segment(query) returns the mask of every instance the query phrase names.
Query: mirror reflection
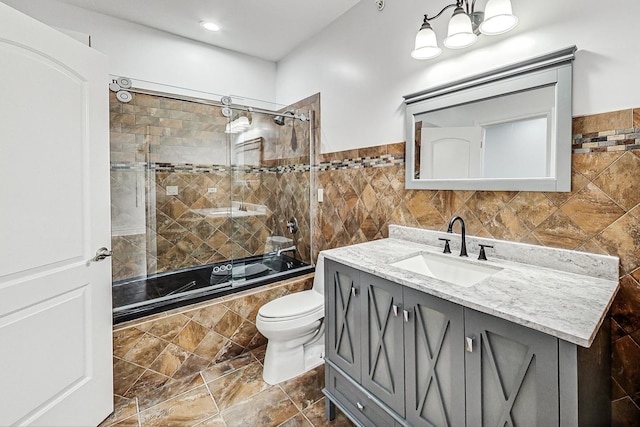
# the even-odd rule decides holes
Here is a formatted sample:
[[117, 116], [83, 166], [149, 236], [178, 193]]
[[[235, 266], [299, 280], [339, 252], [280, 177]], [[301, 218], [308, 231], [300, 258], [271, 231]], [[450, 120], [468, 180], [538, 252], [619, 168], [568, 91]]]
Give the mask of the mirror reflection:
[[515, 94], [507, 95], [451, 107], [416, 115], [416, 146], [415, 179], [506, 178], [533, 178], [550, 176], [550, 161], [555, 98], [555, 87], [549, 86]]

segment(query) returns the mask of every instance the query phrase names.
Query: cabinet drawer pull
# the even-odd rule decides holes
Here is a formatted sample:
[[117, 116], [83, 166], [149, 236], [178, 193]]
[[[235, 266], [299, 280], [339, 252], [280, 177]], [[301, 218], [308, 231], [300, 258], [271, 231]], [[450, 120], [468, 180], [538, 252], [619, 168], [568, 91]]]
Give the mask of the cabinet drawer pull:
[[364, 405], [363, 405], [359, 402], [357, 402], [356, 405], [359, 410], [362, 411], [364, 410]]
[[407, 310], [403, 310], [403, 312], [404, 322], [407, 323], [409, 322], [409, 311]]
[[398, 315], [398, 306], [394, 304], [393, 303], [392, 308], [394, 317], [397, 317]]
[[358, 291], [356, 287], [352, 287], [351, 289], [351, 293], [353, 297], [356, 297]]
[[470, 353], [473, 352], [474, 342], [474, 338], [470, 337], [465, 337], [465, 350]]

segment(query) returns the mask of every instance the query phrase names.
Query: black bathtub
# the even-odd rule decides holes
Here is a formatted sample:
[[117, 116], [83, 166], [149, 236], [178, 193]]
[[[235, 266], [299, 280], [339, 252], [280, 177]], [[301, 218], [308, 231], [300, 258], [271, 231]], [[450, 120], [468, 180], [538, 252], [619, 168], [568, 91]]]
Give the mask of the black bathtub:
[[173, 271], [140, 278], [122, 280], [113, 283], [112, 292], [114, 324], [134, 319], [244, 290], [309, 273], [314, 271], [314, 267], [304, 262], [285, 255], [267, 254], [230, 261]]

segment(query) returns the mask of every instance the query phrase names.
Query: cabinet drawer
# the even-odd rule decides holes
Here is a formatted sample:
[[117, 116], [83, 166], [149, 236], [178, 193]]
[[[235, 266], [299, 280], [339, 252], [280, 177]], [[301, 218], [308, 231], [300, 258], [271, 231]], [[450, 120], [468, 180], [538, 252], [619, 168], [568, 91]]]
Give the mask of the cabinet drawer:
[[362, 425], [375, 427], [384, 426], [392, 426], [399, 425], [393, 417], [376, 403], [366, 392], [331, 367], [325, 366], [328, 371], [328, 382], [326, 385], [327, 391], [339, 399], [339, 404], [345, 412], [356, 418]]

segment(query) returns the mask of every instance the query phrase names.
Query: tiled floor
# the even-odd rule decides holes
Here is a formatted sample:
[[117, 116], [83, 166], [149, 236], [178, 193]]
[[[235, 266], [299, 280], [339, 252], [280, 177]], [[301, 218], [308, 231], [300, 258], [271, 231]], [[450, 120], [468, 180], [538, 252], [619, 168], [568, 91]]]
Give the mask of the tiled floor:
[[321, 391], [324, 385], [324, 365], [295, 378], [274, 386], [269, 385], [262, 380], [262, 364], [264, 356], [264, 346], [250, 352], [244, 353], [233, 359], [212, 366], [194, 375], [158, 388], [151, 388], [131, 399], [116, 397], [116, 411], [99, 426], [132, 426], [145, 427], [154, 426], [243, 427], [280, 426], [285, 427], [353, 426], [351, 422], [339, 411], [335, 421], [327, 422], [324, 414], [325, 400]]

